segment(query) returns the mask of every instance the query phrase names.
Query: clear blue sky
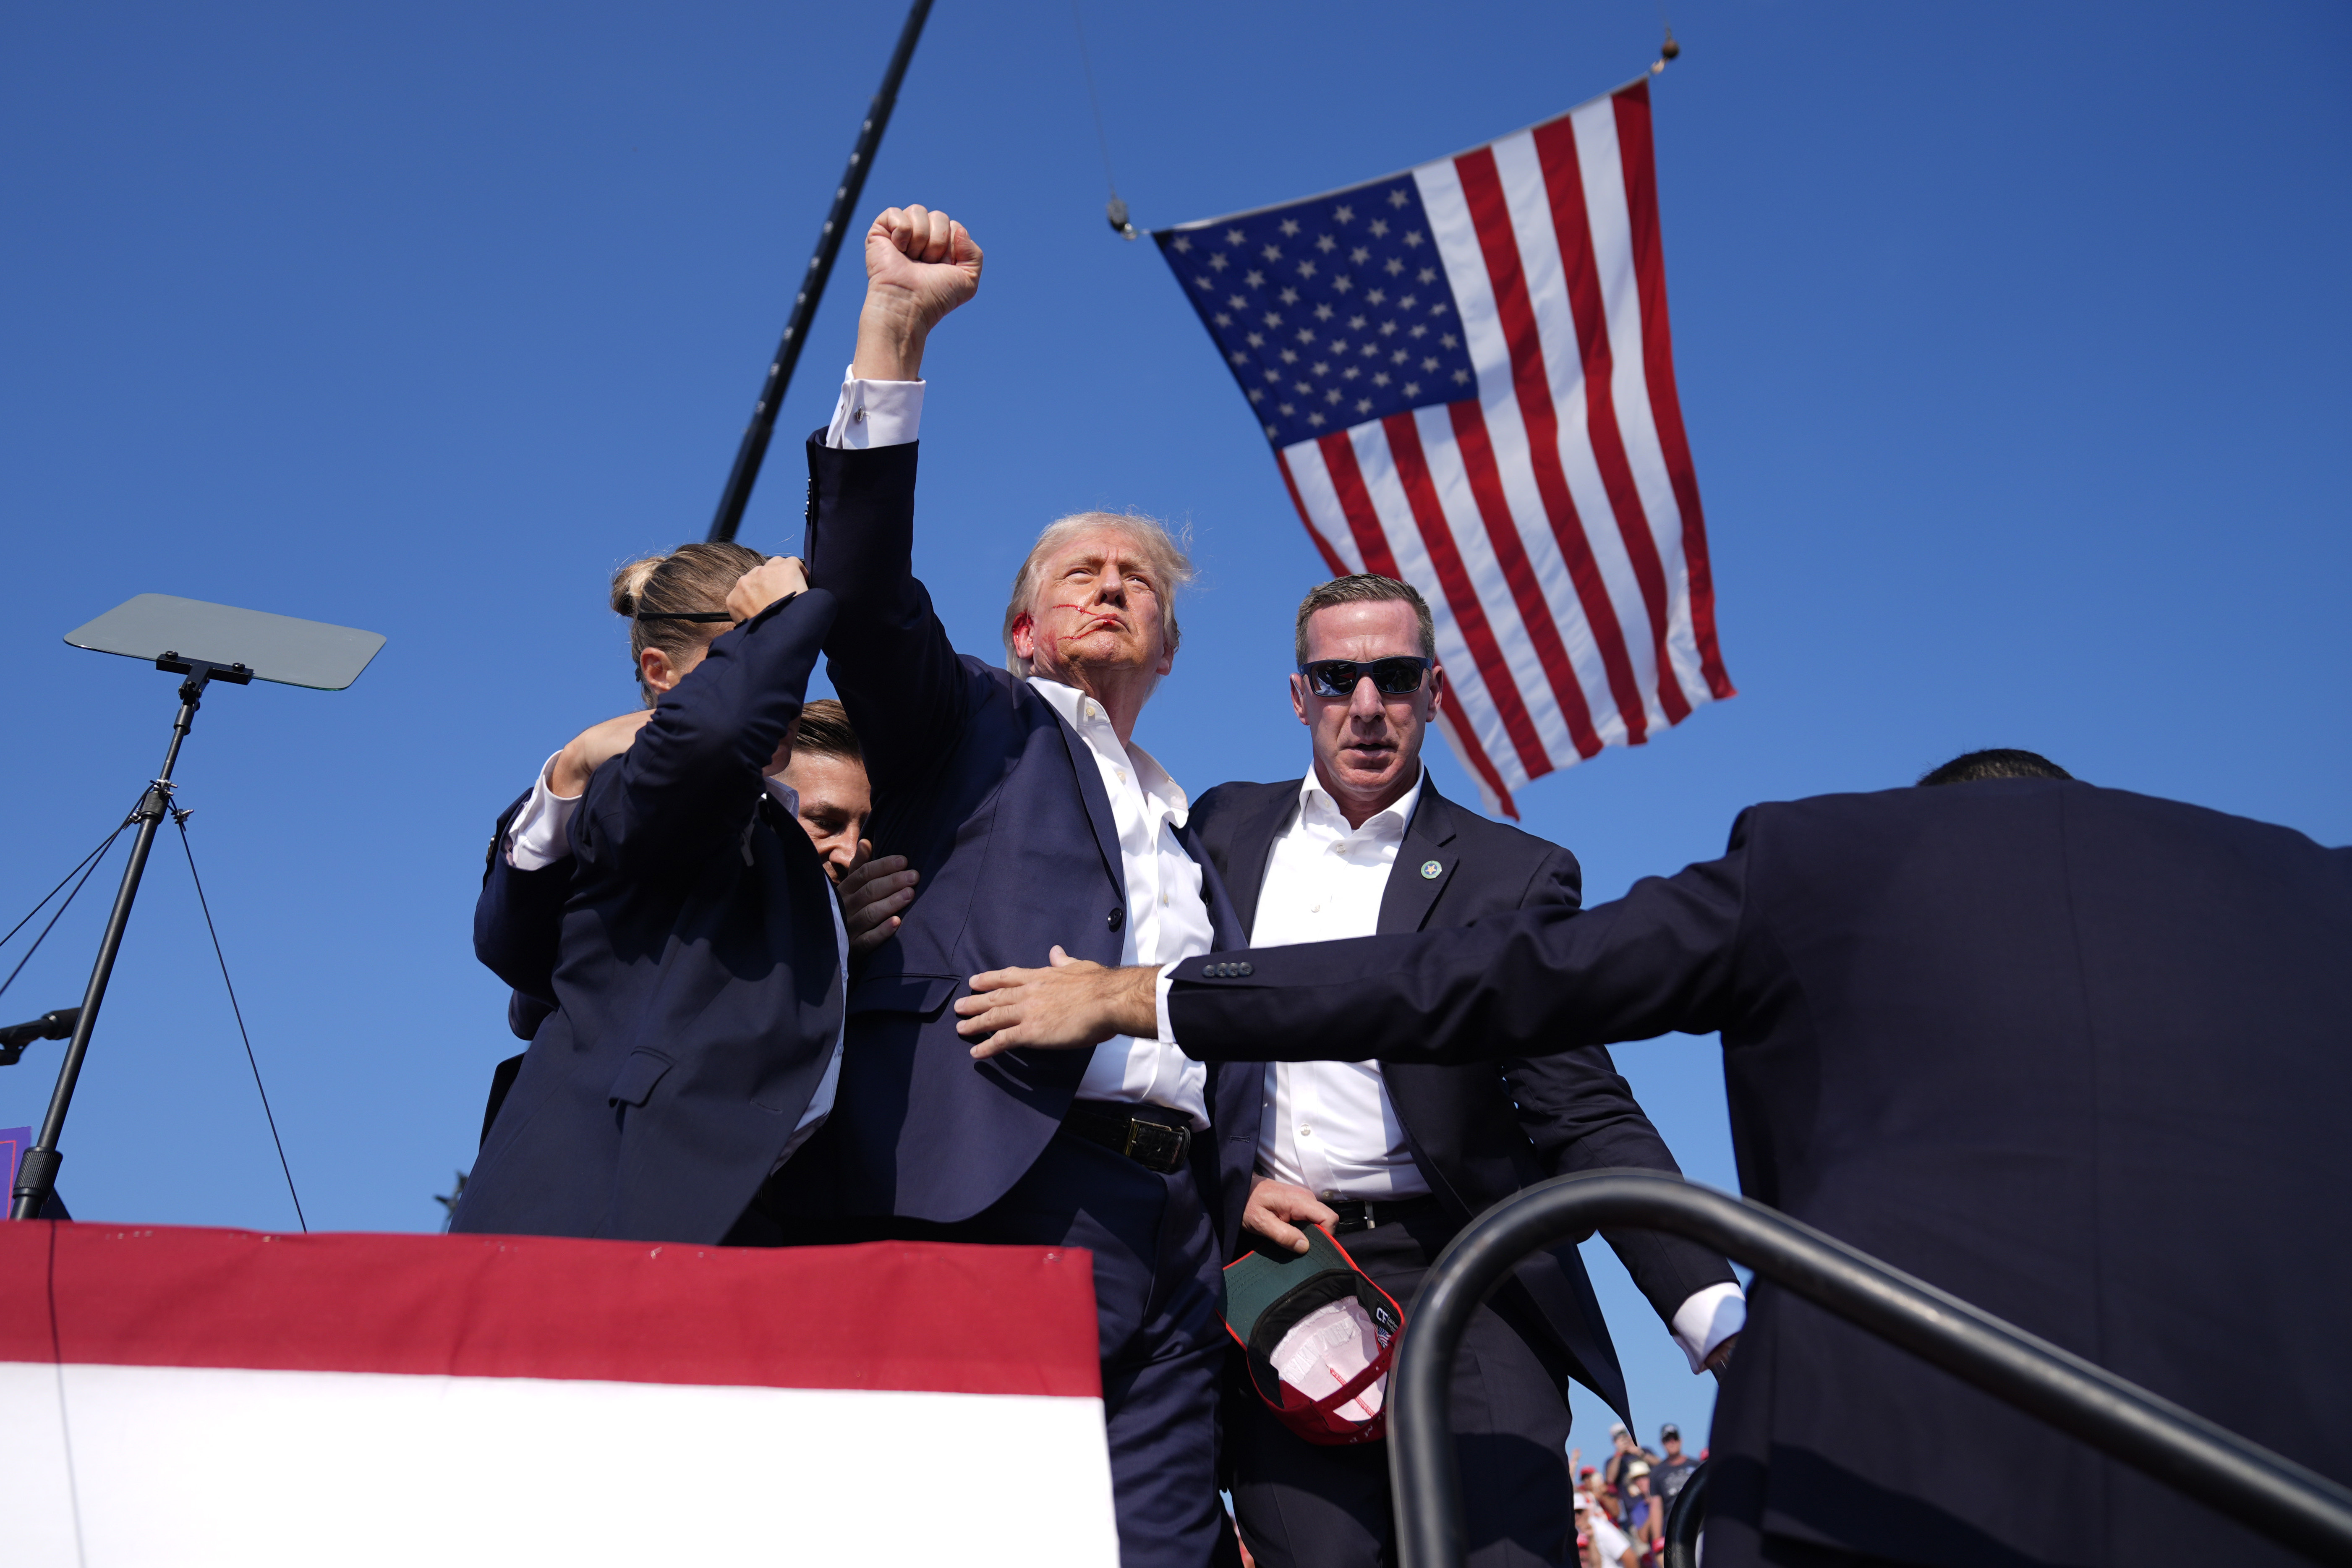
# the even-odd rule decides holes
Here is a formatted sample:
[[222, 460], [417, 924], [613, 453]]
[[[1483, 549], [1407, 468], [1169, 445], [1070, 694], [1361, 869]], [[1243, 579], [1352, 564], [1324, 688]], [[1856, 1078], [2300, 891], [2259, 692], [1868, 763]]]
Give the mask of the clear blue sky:
[[[0, 785], [0, 921], [10, 921], [127, 810], [159, 759], [173, 704], [168, 677], [61, 645], [60, 634], [135, 592], [163, 591], [369, 627], [391, 643], [352, 690], [223, 689], [208, 700], [181, 769], [200, 862], [314, 1226], [424, 1229], [473, 1147], [489, 1067], [509, 1050], [498, 986], [470, 958], [467, 921], [492, 816], [562, 740], [633, 697], [604, 580], [620, 560], [701, 534], [819, 219], [903, 13], [889, 5], [15, 6], [0, 27], [0, 203], [6, 212], [0, 467], [13, 610], [0, 628], [17, 737]], [[1725, 656], [1742, 693], [1636, 752], [1615, 752], [1526, 790], [1527, 826], [1577, 850], [1596, 899], [1718, 850], [1737, 808], [1754, 800], [1897, 784], [1964, 747], [2027, 745], [2090, 778], [2352, 839], [2347, 614], [2352, 13], [2338, 5], [1801, 5], [1675, 4], [1685, 55], [1655, 87], [1660, 194], [1681, 388], [1713, 541]], [[869, 190], [868, 206], [918, 198], [967, 218], [989, 252], [982, 296], [934, 340], [919, 563], [964, 647], [992, 649], [1005, 583], [1039, 523], [1084, 506], [1138, 507], [1191, 526], [1202, 572], [1181, 658], [1139, 734], [1188, 786], [1297, 773], [1305, 744], [1282, 697], [1291, 607], [1319, 569], [1243, 403], [1151, 247], [1112, 238], [1067, 5], [940, 0]], [[1656, 50], [1646, 3], [1122, 6], [1088, 0], [1087, 24], [1121, 188], [1146, 226], [1214, 216], [1402, 168], [1538, 120], [1633, 75]], [[63, 1185], [79, 1213], [105, 1219], [279, 1227], [292, 1217], [173, 840], [151, 871], [68, 1132]], [[1714, 1046], [1677, 1036], [1618, 1056], [1692, 1176], [1733, 1184]], [[828, 414], [858, 294], [854, 250], [803, 362], [745, 539], [783, 548], [799, 536], [801, 435]], [[1710, 1399], [1611, 1262], [1596, 1265], [1646, 1436], [1666, 1418], [1703, 1427]], [[78, 1001], [112, 877], [105, 874], [0, 1005], [11, 1019]], [[0, 1127], [37, 1120], [59, 1047], [0, 1074]]]

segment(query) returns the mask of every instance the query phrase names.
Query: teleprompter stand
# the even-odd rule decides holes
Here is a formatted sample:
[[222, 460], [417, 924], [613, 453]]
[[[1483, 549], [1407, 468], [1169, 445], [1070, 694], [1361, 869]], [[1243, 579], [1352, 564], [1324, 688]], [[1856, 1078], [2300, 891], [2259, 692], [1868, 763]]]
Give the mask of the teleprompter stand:
[[39, 1217], [55, 1191], [60, 1163], [59, 1141], [156, 832], [174, 811], [173, 772], [205, 693], [212, 682], [246, 685], [257, 679], [325, 689], [348, 688], [386, 640], [377, 634], [161, 595], [141, 595], [66, 636], [70, 645], [152, 660], [157, 668], [182, 675], [180, 703], [163, 764], [131, 815], [138, 828], [48, 1106], [34, 1142], [20, 1161], [9, 1206], [12, 1220]]
[[180, 705], [163, 764], [131, 814], [137, 831], [49, 1103], [33, 1144], [21, 1158], [12, 1194], [10, 1218], [37, 1218], [54, 1193], [61, 1159], [58, 1144], [155, 835], [172, 809], [173, 775], [183, 742], [189, 733], [207, 685], [215, 680], [239, 685], [250, 684], [254, 673], [241, 663], [222, 667], [202, 659], [180, 659], [173, 649], [156, 660], [157, 668], [185, 675], [179, 688]]

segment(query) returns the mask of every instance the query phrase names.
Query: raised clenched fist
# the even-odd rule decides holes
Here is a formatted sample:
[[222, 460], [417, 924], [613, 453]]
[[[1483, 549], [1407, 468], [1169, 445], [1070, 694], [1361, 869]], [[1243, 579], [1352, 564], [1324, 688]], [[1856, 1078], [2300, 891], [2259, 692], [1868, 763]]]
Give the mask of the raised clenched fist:
[[929, 330], [944, 316], [976, 294], [983, 255], [964, 226], [943, 213], [912, 205], [883, 211], [869, 228], [865, 243], [869, 290], [861, 314], [854, 374], [866, 380], [919, 380], [923, 347]]

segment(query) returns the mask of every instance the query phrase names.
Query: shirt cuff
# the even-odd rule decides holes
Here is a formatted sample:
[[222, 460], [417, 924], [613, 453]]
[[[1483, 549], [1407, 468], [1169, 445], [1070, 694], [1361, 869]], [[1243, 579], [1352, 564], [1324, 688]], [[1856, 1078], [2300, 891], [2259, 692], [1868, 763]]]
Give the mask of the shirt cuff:
[[830, 448], [864, 449], [914, 443], [918, 440], [926, 382], [866, 381], [854, 376], [854, 366], [847, 368], [835, 411], [826, 431], [825, 445]]
[[1676, 1311], [1670, 1326], [1674, 1341], [1685, 1352], [1694, 1375], [1704, 1371], [1706, 1361], [1726, 1340], [1743, 1330], [1746, 1315], [1744, 1294], [1738, 1283], [1727, 1281], [1693, 1293]]
[[539, 870], [569, 858], [572, 853], [568, 839], [568, 823], [582, 796], [558, 796], [547, 783], [558, 752], [548, 759], [536, 779], [530, 799], [510, 823], [504, 845], [509, 866], [522, 871]]
[[1170, 996], [1177, 964], [1169, 963], [1160, 966], [1155, 985], [1156, 1011], [1156, 1025], [1160, 1042], [1166, 1046], [1178, 1048], [1174, 1036], [1170, 1013]]

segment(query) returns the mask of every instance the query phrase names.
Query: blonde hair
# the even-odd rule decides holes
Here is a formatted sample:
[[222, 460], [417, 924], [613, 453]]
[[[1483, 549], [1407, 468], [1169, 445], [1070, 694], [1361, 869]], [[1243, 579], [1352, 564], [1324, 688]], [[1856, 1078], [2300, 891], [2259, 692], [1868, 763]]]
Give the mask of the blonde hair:
[[726, 623], [636, 617], [719, 612], [739, 577], [765, 561], [758, 552], [737, 543], [696, 542], [681, 545], [667, 554], [641, 558], [620, 566], [612, 578], [609, 605], [615, 613], [632, 619], [631, 658], [646, 707], [655, 706], [656, 694], [643, 678], [642, 654], [648, 648], [658, 648], [676, 662], [729, 628]]
[[1196, 573], [1179, 539], [1160, 521], [1143, 514], [1087, 511], [1061, 518], [1045, 527], [1013, 580], [1002, 627], [1007, 670], [1024, 679], [1034, 672], [1034, 661], [1022, 658], [1014, 649], [1014, 626], [1023, 616], [1032, 615], [1043, 569], [1052, 555], [1076, 535], [1097, 529], [1111, 529], [1126, 534], [1140, 550], [1160, 598], [1164, 652], [1173, 654], [1181, 639], [1174, 607], [1177, 590], [1192, 580]]

